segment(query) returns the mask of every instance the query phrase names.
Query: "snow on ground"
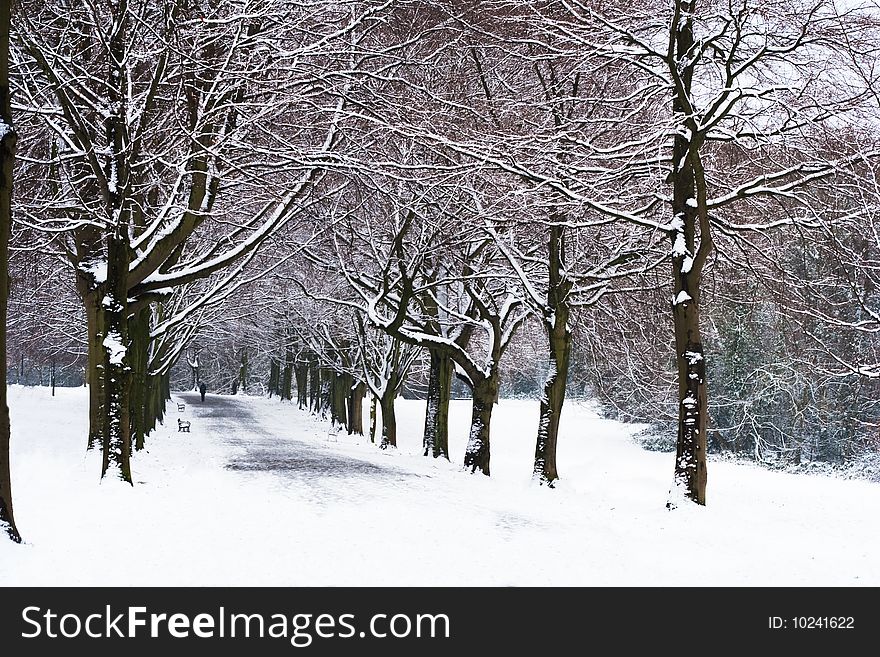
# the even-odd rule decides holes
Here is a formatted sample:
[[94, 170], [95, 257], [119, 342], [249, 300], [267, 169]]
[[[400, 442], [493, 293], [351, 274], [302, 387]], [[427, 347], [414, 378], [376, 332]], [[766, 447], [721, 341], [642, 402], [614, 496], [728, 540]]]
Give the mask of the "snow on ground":
[[[86, 390], [59, 388], [53, 399], [46, 388], [10, 387], [13, 430], [13, 481], [16, 518], [27, 543], [19, 546], [0, 540], [0, 585], [145, 586], [575, 585], [588, 586], [880, 586], [880, 562], [874, 552], [880, 541], [880, 485], [867, 482], [777, 473], [730, 462], [710, 462], [707, 508], [664, 509], [674, 455], [644, 451], [630, 439], [635, 428], [599, 418], [591, 405], [568, 404], [563, 415], [559, 448], [560, 485], [555, 491], [537, 486], [530, 481], [537, 403], [503, 399], [493, 416], [491, 478], [465, 473], [460, 469], [470, 409], [467, 400], [451, 403], [451, 464], [420, 456], [423, 402], [399, 401], [400, 450], [381, 451], [364, 438], [353, 439], [289, 404], [263, 398], [209, 396], [203, 405], [193, 393], [173, 395], [188, 405], [181, 414], [171, 402], [167, 420], [133, 461], [135, 487], [98, 480], [100, 460], [85, 453]], [[176, 433], [176, 417], [192, 421], [191, 434]]]

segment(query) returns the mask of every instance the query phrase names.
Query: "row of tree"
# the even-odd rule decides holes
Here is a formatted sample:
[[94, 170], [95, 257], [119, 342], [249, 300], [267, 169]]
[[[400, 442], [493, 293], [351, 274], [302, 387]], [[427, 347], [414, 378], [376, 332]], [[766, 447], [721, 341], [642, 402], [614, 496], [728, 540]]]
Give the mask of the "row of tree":
[[[329, 413], [353, 432], [366, 389], [381, 408], [383, 446], [396, 444], [393, 403], [412, 367], [421, 366], [426, 409], [425, 455], [448, 458], [448, 406], [453, 385], [466, 385], [474, 403], [465, 466], [489, 475], [491, 416], [512, 351], [531, 356], [513, 367], [541, 375], [534, 472], [543, 484], [557, 480], [556, 441], [567, 388], [573, 381], [628, 418], [668, 420], [676, 448], [672, 507], [682, 498], [704, 505], [708, 446], [811, 458], [850, 458], [875, 446], [878, 308], [875, 294], [878, 258], [876, 149], [878, 16], [871, 6], [825, 0], [520, 1], [436, 0], [312, 2], [307, 7], [274, 0], [113, 0], [100, 4], [19, 0], [12, 18], [8, 74], [16, 95], [5, 119], [10, 190], [14, 139], [20, 135], [15, 181], [11, 334], [20, 352], [39, 322], [54, 322], [52, 353], [82, 351], [90, 396], [89, 446], [103, 449], [103, 473], [131, 482], [130, 458], [161, 416], [172, 366], [181, 362], [195, 385], [213, 344], [225, 343], [230, 393], [247, 387], [262, 357], [272, 393]], [[76, 289], [76, 297], [42, 285], [58, 276]], [[13, 527], [7, 474], [0, 484], [9, 526]], [[8, 472], [7, 443], [0, 445], [0, 474]]]

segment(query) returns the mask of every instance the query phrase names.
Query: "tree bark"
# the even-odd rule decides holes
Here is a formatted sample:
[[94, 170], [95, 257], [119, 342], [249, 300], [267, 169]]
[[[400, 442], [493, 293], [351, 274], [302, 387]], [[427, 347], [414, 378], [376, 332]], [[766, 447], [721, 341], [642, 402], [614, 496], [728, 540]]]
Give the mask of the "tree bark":
[[534, 475], [540, 483], [545, 483], [552, 487], [558, 476], [556, 458], [558, 439], [559, 422], [566, 393], [566, 386], [570, 359], [571, 343], [571, 334], [564, 325], [560, 325], [558, 317], [557, 324], [551, 330], [548, 326], [550, 354], [550, 370], [544, 385], [542, 398], [540, 402], [539, 423], [534, 465]]
[[320, 368], [320, 377], [321, 383], [319, 405], [322, 418], [327, 418], [328, 411], [332, 413], [333, 395], [333, 385], [334, 373], [326, 368]]
[[396, 391], [390, 388], [380, 399], [382, 427], [382, 433], [380, 447], [382, 450], [391, 447], [397, 448], [397, 432], [395, 408], [394, 402], [396, 395]]
[[451, 359], [446, 355], [435, 350], [429, 350], [430, 358], [430, 365], [426, 405], [426, 412], [423, 441], [423, 455], [449, 459], [448, 446], [448, 415], [452, 381], [453, 365]]
[[[170, 382], [167, 374], [155, 376], [156, 394], [156, 404], [155, 417], [157, 422], [163, 423], [167, 401], [170, 397]], [[168, 393], [166, 396], [166, 390]]]
[[6, 334], [9, 285], [8, 264], [8, 247], [11, 225], [11, 206], [15, 153], [17, 137], [13, 127], [10, 98], [9, 75], [9, 54], [11, 11], [12, 0], [0, 0], [0, 133], [0, 220], [0, 361], [3, 380], [0, 386], [0, 531], [17, 544], [22, 540], [15, 523], [11, 481], [10, 452], [11, 431], [8, 406], [6, 377], [7, 369], [7, 353]]
[[376, 443], [377, 419], [377, 400], [376, 396], [371, 394], [370, 411], [370, 438], [372, 443]]
[[273, 356], [270, 361], [270, 369], [268, 387], [269, 399], [275, 394], [280, 395], [280, 366]]
[[498, 387], [497, 376], [491, 376], [473, 384], [473, 398], [472, 419], [468, 442], [466, 449], [464, 462], [465, 468], [471, 468], [472, 474], [478, 470], [485, 475], [490, 476], [490, 431], [492, 411], [498, 397]]
[[247, 394], [247, 388], [249, 376], [249, 359], [247, 349], [243, 347], [241, 357], [241, 363], [239, 371], [239, 386], [243, 393]]
[[286, 352], [282, 378], [281, 393], [281, 400], [292, 400], [292, 381], [293, 355], [292, 351], [288, 349]]
[[130, 434], [135, 450], [140, 451], [145, 447], [145, 437], [149, 430], [150, 407], [148, 403], [148, 378], [147, 374], [149, 351], [150, 312], [148, 308], [143, 308], [133, 316], [130, 322], [131, 343], [130, 348], [131, 384], [130, 405]]
[[556, 462], [559, 422], [566, 393], [572, 338], [569, 326], [570, 313], [569, 296], [572, 284], [566, 275], [566, 242], [564, 225], [554, 216], [554, 222], [550, 227], [548, 247], [548, 286], [547, 305], [544, 324], [548, 340], [549, 358], [549, 370], [540, 402], [539, 418], [533, 474], [538, 481], [552, 487], [559, 477]]
[[309, 369], [307, 364], [299, 363], [294, 366], [294, 373], [296, 381], [297, 395], [297, 400], [298, 408], [301, 410], [305, 409], [308, 405], [308, 385]]
[[128, 87], [125, 71], [125, 48], [129, 15], [126, 1], [121, 0], [113, 7], [116, 23], [109, 37], [109, 64], [107, 89], [110, 111], [106, 114], [105, 123], [109, 155], [106, 167], [107, 195], [107, 221], [110, 227], [106, 240], [107, 280], [100, 285], [99, 314], [103, 315], [106, 330], [103, 342], [103, 383], [104, 393], [102, 478], [109, 473], [127, 483], [132, 484], [130, 465], [130, 414], [131, 362], [129, 324], [129, 271], [131, 256], [129, 244], [130, 217], [129, 188], [129, 164], [126, 151], [125, 131]]
[[331, 422], [340, 426], [348, 426], [347, 416], [348, 398], [352, 385], [352, 379], [350, 375], [346, 374], [333, 373], [332, 382], [332, 397]]
[[672, 260], [674, 291], [672, 306], [678, 380], [678, 421], [673, 490], [667, 506], [674, 509], [677, 498], [683, 498], [704, 506], [706, 499], [707, 466], [706, 461], [708, 411], [705, 362], [700, 327], [700, 289], [703, 266], [712, 247], [712, 241], [708, 217], [706, 188], [699, 151], [703, 139], [693, 119], [689, 105], [694, 68], [691, 53], [695, 43], [693, 25], [694, 0], [678, 0], [674, 25], [675, 51], [668, 67], [677, 87], [672, 109], [679, 123], [687, 130], [677, 131], [673, 144], [673, 166], [670, 176], [673, 192], [672, 204], [673, 220], [669, 238], [673, 241]]
[[309, 364], [309, 408], [312, 413], [317, 414], [320, 412], [321, 395], [321, 370], [316, 359], [312, 358]]
[[82, 282], [81, 293], [86, 312], [88, 340], [88, 346], [87, 378], [89, 389], [89, 425], [87, 443], [87, 449], [99, 448], [103, 434], [102, 420], [103, 416], [103, 340], [104, 336], [103, 315], [99, 310], [97, 291], [88, 289], [89, 283]]
[[129, 399], [130, 389], [129, 342], [127, 280], [129, 257], [125, 228], [121, 226], [110, 237], [108, 247], [107, 283], [103, 295], [101, 312], [104, 316], [106, 335], [104, 339], [104, 384], [103, 451], [102, 478], [109, 473], [128, 483], [132, 483], [130, 464], [130, 436]]
[[[677, 362], [679, 407], [678, 427], [674, 476], [674, 485], [678, 492], [697, 504], [706, 505], [707, 467], [706, 463], [708, 403], [707, 399], [705, 362], [701, 337], [699, 306], [695, 303], [677, 304], [673, 311]], [[674, 506], [674, 501], [669, 505]]]
[[159, 415], [162, 402], [161, 397], [161, 385], [160, 378], [154, 375], [148, 374], [146, 378], [145, 390], [144, 394], [145, 400], [145, 418], [144, 425], [146, 433], [148, 434], [155, 430]]
[[363, 420], [363, 400], [366, 393], [367, 385], [363, 382], [359, 382], [350, 389], [347, 398], [347, 429], [349, 434], [364, 435]]

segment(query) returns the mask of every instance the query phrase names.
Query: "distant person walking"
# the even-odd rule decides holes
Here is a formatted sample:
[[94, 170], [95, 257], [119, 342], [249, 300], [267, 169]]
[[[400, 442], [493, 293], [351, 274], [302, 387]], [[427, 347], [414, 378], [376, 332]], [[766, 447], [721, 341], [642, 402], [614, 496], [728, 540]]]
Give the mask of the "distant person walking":
[[206, 385], [203, 381], [199, 386], [199, 389], [201, 397], [201, 401], [204, 402], [205, 398], [206, 390]]

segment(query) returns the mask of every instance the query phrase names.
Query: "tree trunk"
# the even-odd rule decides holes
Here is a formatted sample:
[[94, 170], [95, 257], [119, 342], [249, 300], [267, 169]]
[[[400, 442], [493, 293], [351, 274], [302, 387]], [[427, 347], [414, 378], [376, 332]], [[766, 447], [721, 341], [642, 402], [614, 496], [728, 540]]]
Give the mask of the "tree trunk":
[[293, 357], [292, 351], [288, 349], [285, 355], [285, 360], [282, 379], [281, 394], [281, 400], [292, 400], [292, 379]]
[[377, 400], [376, 396], [371, 394], [370, 411], [370, 438], [372, 443], [376, 443], [377, 419]]
[[333, 424], [337, 424], [341, 427], [348, 425], [347, 414], [348, 398], [352, 385], [352, 377], [347, 374], [343, 374], [333, 373], [332, 382], [332, 402], [331, 419]]
[[104, 382], [103, 453], [102, 478], [109, 472], [127, 483], [132, 483], [130, 467], [130, 434], [129, 401], [130, 389], [129, 342], [127, 280], [129, 261], [128, 246], [125, 238], [126, 228], [121, 226], [108, 239], [108, 255], [107, 282], [100, 312], [104, 315], [106, 334], [104, 341]]
[[328, 370], [329, 377], [329, 402], [328, 406], [330, 411], [331, 427], [341, 423], [339, 414], [340, 382], [340, 375], [333, 371]]
[[395, 407], [394, 403], [396, 395], [396, 391], [389, 386], [389, 390], [380, 398], [380, 402], [382, 421], [382, 434], [380, 446], [381, 450], [391, 447], [397, 448], [396, 420]]
[[[683, 495], [697, 504], [704, 505], [707, 479], [707, 428], [708, 409], [706, 383], [706, 370], [699, 323], [700, 317], [698, 304], [694, 302], [675, 304], [673, 311], [678, 379], [679, 411], [674, 480], [677, 495]], [[675, 506], [672, 499], [670, 506]]]
[[294, 373], [296, 381], [297, 395], [297, 401], [298, 407], [301, 411], [306, 408], [308, 404], [308, 380], [309, 370], [307, 364], [298, 364], [294, 366]]
[[247, 349], [242, 349], [241, 362], [239, 373], [239, 386], [243, 393], [247, 394], [247, 388], [249, 376], [249, 359]]
[[430, 367], [426, 406], [426, 413], [423, 442], [424, 456], [432, 455], [435, 459], [440, 457], [449, 459], [448, 444], [448, 417], [453, 369], [453, 363], [448, 356], [434, 350], [430, 350]]
[[270, 358], [270, 369], [268, 385], [268, 393], [270, 400], [274, 394], [279, 394], [280, 397], [279, 387], [280, 369], [277, 362], [274, 358]]
[[147, 426], [149, 414], [149, 406], [147, 402], [147, 374], [149, 351], [150, 312], [148, 308], [144, 308], [132, 317], [129, 328], [131, 337], [130, 346], [131, 385], [130, 402], [130, 434], [135, 450], [140, 451], [145, 447], [145, 435], [149, 430]]
[[0, 364], [4, 379], [0, 388], [0, 531], [17, 544], [21, 542], [21, 537], [15, 524], [11, 483], [10, 452], [11, 431], [8, 406], [6, 377], [7, 369], [6, 334], [9, 285], [8, 264], [8, 247], [11, 225], [11, 204], [15, 153], [17, 136], [13, 129], [10, 99], [9, 76], [9, 44], [12, 0], [0, 0], [0, 120], [2, 127], [0, 138]]
[[166, 402], [170, 399], [170, 375], [167, 373], [156, 376], [156, 406], [155, 417], [158, 422], [164, 423], [164, 418], [166, 406]]
[[144, 415], [144, 424], [145, 432], [148, 434], [155, 430], [159, 413], [160, 395], [160, 391], [161, 387], [157, 376], [147, 374], [144, 393], [145, 404]]
[[321, 385], [321, 371], [316, 360], [312, 359], [309, 365], [310, 374], [309, 381], [309, 394], [310, 398], [309, 405], [310, 411], [317, 415], [320, 411]]
[[103, 314], [98, 307], [98, 299], [97, 290], [88, 290], [88, 283], [83, 283], [81, 289], [82, 297], [86, 312], [88, 340], [88, 346], [87, 378], [89, 389], [89, 426], [87, 444], [87, 449], [99, 448], [103, 434], [102, 420], [103, 416], [103, 341], [104, 337]]
[[559, 422], [566, 393], [572, 338], [568, 325], [571, 311], [568, 298], [571, 288], [571, 283], [566, 275], [565, 261], [566, 257], [565, 227], [554, 214], [549, 234], [549, 243], [547, 313], [544, 323], [548, 339], [549, 357], [549, 370], [540, 402], [539, 418], [533, 474], [538, 481], [552, 487], [558, 478], [556, 459]]
[[473, 399], [472, 420], [464, 462], [465, 468], [471, 468], [471, 472], [475, 472], [479, 469], [482, 473], [488, 476], [490, 472], [489, 464], [490, 458], [490, 428], [492, 411], [498, 397], [497, 375], [484, 378], [473, 385]]
[[347, 410], [348, 420], [347, 429], [349, 434], [364, 435], [363, 420], [363, 400], [366, 393], [366, 383], [359, 382], [349, 389], [347, 400]]
[[554, 328], [548, 328], [550, 357], [550, 370], [545, 383], [541, 400], [538, 432], [534, 465], [534, 475], [540, 483], [546, 483], [552, 487], [558, 476], [556, 458], [559, 422], [566, 393], [566, 386], [570, 359], [571, 335], [566, 326], [567, 321], [557, 317]]
[[161, 381], [160, 377], [153, 375], [149, 375], [147, 379], [147, 393], [146, 393], [148, 409], [147, 416], [147, 427], [149, 433], [156, 429], [157, 424], [160, 420], [161, 398]]
[[155, 422], [164, 423], [164, 417], [166, 401], [165, 396], [165, 378], [163, 375], [159, 375], [154, 378], [155, 393], [154, 412]]
[[130, 416], [131, 364], [129, 325], [129, 285], [130, 248], [128, 243], [131, 217], [129, 198], [129, 166], [126, 141], [127, 101], [129, 91], [125, 68], [125, 48], [129, 15], [124, 2], [110, 7], [118, 24], [111, 32], [108, 47], [109, 53], [107, 87], [109, 109], [104, 118], [109, 155], [105, 169], [108, 231], [106, 240], [107, 280], [99, 285], [99, 315], [103, 315], [105, 333], [103, 341], [103, 391], [104, 395], [102, 444], [103, 450], [102, 478], [109, 472], [131, 485], [130, 458]]
[[319, 405], [322, 418], [326, 418], [328, 413], [331, 409], [332, 403], [333, 381], [333, 372], [324, 368], [320, 368], [320, 377], [321, 383]]
[[677, 93], [673, 102], [673, 110], [684, 130], [676, 132], [673, 144], [673, 167], [669, 178], [673, 186], [672, 205], [673, 218], [671, 231], [674, 295], [672, 304], [678, 381], [679, 412], [673, 490], [667, 506], [674, 509], [677, 498], [683, 498], [705, 506], [707, 471], [706, 459], [708, 414], [705, 362], [700, 327], [700, 292], [702, 269], [712, 247], [712, 241], [707, 208], [707, 192], [699, 150], [703, 139], [688, 107], [694, 70], [692, 52], [695, 42], [693, 30], [694, 0], [686, 0], [677, 5], [682, 17], [674, 24], [675, 38], [675, 52], [669, 67], [673, 76], [680, 74], [681, 93]]

